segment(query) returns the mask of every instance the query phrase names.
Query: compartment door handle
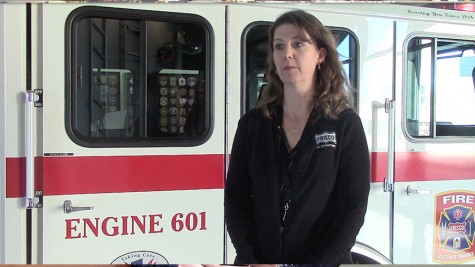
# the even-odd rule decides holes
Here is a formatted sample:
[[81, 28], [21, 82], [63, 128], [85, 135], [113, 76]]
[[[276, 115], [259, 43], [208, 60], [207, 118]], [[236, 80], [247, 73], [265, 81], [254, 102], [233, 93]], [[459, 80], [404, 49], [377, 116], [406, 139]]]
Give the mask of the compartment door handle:
[[73, 207], [72, 205], [72, 201], [70, 200], [65, 200], [64, 203], [63, 208], [64, 206], [64, 213], [69, 213], [78, 211], [89, 210], [93, 210], [94, 208], [93, 206], [85, 207]]
[[432, 192], [433, 191], [427, 190], [416, 189], [409, 185], [408, 187], [407, 185], [407, 195], [410, 196], [414, 194], [431, 194]]

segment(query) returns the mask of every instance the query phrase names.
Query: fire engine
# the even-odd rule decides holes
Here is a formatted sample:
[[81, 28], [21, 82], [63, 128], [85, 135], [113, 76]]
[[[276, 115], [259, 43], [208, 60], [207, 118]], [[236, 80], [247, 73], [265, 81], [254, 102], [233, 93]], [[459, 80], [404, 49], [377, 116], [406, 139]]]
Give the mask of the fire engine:
[[371, 189], [365, 222], [352, 251], [356, 263], [405, 264], [440, 263], [475, 263], [475, 14], [470, 2], [450, 10], [417, 4], [405, 5], [394, 3], [348, 3], [221, 1], [164, 1], [127, 3], [106, 1], [60, 1], [42, 2], [0, 1], [0, 199], [0, 263], [5, 264], [125, 264], [212, 263], [232, 263], [235, 252], [227, 236], [223, 215], [224, 188], [228, 159], [238, 119], [255, 105], [259, 91], [264, 83], [267, 30], [276, 17], [285, 11], [296, 8], [305, 9], [321, 20], [334, 34], [344, 68], [355, 89], [355, 105], [364, 125], [371, 157]]

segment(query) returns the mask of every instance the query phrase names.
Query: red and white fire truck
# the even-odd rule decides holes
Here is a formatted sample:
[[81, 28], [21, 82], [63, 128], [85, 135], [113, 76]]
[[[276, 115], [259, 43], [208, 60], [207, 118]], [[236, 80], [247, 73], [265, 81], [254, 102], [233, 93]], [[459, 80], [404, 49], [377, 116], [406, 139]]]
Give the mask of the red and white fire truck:
[[104, 1], [0, 2], [0, 264], [46, 263], [108, 264], [231, 263], [235, 252], [227, 237], [223, 216], [223, 194], [228, 158], [237, 122], [244, 112], [254, 106], [264, 78], [268, 26], [284, 11], [295, 8], [305, 9], [318, 17], [334, 34], [344, 68], [355, 88], [355, 105], [364, 125], [371, 154], [371, 192], [367, 214], [353, 251], [356, 262], [409, 264], [430, 263], [475, 263], [475, 12], [396, 4], [287, 2], [169, 1], [130, 3]]

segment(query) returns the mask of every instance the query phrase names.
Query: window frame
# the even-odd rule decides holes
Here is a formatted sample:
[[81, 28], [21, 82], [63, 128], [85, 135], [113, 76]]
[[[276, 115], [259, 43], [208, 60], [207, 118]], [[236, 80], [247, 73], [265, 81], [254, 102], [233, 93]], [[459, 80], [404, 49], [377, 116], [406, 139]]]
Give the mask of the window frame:
[[[436, 117], [437, 109], [436, 111], [437, 88], [436, 80], [437, 66], [437, 51], [438, 43], [443, 42], [466, 43], [471, 43], [475, 46], [475, 40], [465, 39], [461, 39], [460, 36], [456, 36], [441, 34], [436, 34], [421, 32], [414, 32], [406, 37], [403, 44], [403, 54], [402, 59], [403, 63], [402, 78], [403, 83], [402, 87], [401, 120], [402, 131], [407, 140], [414, 143], [419, 143], [462, 142], [471, 142], [475, 141], [475, 134], [469, 135], [462, 134], [466, 129], [461, 125], [448, 126], [451, 129], [445, 129], [447, 127], [441, 124], [437, 125]], [[409, 43], [415, 39], [429, 39], [434, 43], [430, 46], [433, 50], [431, 54], [431, 66], [432, 72], [430, 73], [431, 85], [428, 89], [430, 98], [430, 119], [429, 126], [430, 132], [428, 136], [415, 136], [410, 133], [408, 123], [408, 96], [411, 88], [409, 76]], [[441, 130], [442, 128], [448, 132], [461, 133], [458, 135], [448, 135], [450, 134], [437, 135], [437, 132]], [[474, 125], [468, 130], [475, 133], [475, 125]]]
[[[132, 9], [91, 6], [83, 6], [75, 9], [68, 15], [65, 26], [65, 122], [66, 133], [73, 142], [83, 147], [96, 148], [103, 148], [112, 147], [116, 148], [137, 147], [189, 147], [198, 146], [208, 141], [214, 130], [214, 61], [215, 56], [214, 52], [215, 38], [213, 29], [209, 21], [199, 15], [187, 13]], [[204, 65], [205, 74], [203, 88], [204, 94], [203, 101], [204, 119], [203, 131], [195, 138], [188, 138], [184, 136], [180, 138], [142, 137], [84, 137], [80, 132], [77, 126], [77, 119], [78, 113], [75, 95], [78, 91], [75, 78], [79, 74], [76, 67], [78, 42], [77, 29], [80, 21], [86, 18], [95, 18], [121, 20], [134, 20], [142, 22], [155, 22], [184, 23], [195, 24], [203, 29], [204, 35], [206, 59]], [[145, 81], [140, 86], [141, 101], [143, 101], [143, 107], [140, 114], [141, 117], [146, 115], [147, 67], [147, 52], [140, 53], [140, 79]], [[141, 45], [141, 49], [146, 48], [146, 39]]]

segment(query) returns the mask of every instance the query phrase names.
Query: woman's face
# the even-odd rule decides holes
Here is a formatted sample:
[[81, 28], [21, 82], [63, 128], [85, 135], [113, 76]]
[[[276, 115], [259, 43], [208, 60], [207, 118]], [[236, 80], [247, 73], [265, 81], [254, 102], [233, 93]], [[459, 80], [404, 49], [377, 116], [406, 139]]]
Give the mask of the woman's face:
[[303, 31], [305, 35], [303, 39], [299, 36], [301, 32], [299, 28], [292, 24], [283, 24], [275, 28], [273, 44], [274, 50], [273, 55], [273, 59], [276, 66], [276, 70], [278, 75], [284, 84], [292, 84], [296, 86], [301, 85], [306, 86], [313, 85], [316, 70], [318, 65], [322, 62], [326, 54], [326, 49], [318, 49], [314, 43], [310, 38], [307, 32]]

